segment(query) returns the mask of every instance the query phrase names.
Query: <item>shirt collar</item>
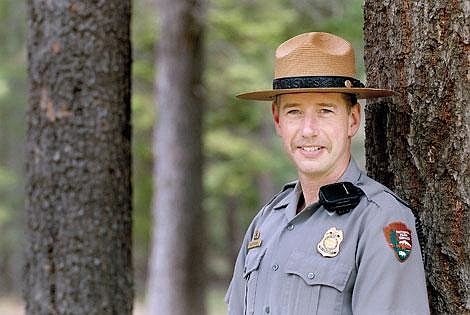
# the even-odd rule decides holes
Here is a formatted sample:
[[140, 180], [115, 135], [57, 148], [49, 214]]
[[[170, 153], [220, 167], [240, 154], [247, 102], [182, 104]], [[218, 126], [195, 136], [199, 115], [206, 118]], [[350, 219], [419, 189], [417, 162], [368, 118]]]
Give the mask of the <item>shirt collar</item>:
[[351, 157], [348, 167], [338, 181], [339, 182], [350, 182], [354, 184], [357, 184], [361, 176], [362, 171], [360, 169], [354, 159]]
[[372, 200], [372, 196], [378, 191], [383, 190], [382, 186], [377, 186], [374, 181], [369, 178], [364, 171], [361, 170], [357, 165], [355, 161], [351, 158], [350, 164], [347, 169], [343, 175], [338, 181], [341, 182], [350, 182], [361, 189], [366, 196], [368, 200]]
[[299, 200], [302, 195], [302, 189], [301, 185], [299, 181], [297, 181], [296, 185], [291, 195], [292, 195], [291, 200], [287, 206], [285, 213], [288, 221], [290, 221], [297, 215], [297, 211]]
[[274, 209], [277, 210], [284, 208], [291, 204], [295, 203], [296, 206], [302, 192], [301, 186], [299, 181], [298, 180], [295, 182], [295, 186], [293, 190], [289, 193], [274, 206]]
[[[278, 210], [284, 208], [288, 208], [286, 213], [291, 214], [293, 213], [295, 216], [299, 199], [302, 193], [302, 188], [300, 183], [297, 179], [294, 189], [289, 193], [274, 206], [273, 209]], [[362, 172], [353, 158], [351, 158], [348, 166], [346, 170], [337, 182], [344, 182], [348, 181], [354, 184], [358, 183], [361, 177]]]

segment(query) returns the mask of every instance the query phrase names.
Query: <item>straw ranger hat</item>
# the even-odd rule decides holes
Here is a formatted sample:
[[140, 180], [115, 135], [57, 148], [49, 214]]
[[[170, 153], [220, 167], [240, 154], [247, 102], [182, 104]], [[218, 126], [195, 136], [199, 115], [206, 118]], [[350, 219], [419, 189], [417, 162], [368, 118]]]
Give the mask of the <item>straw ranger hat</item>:
[[275, 71], [275, 77], [273, 81], [273, 89], [245, 93], [237, 95], [238, 98], [252, 100], [271, 101], [277, 95], [289, 93], [314, 92], [335, 92], [355, 94], [360, 99], [389, 96], [393, 95], [393, 91], [385, 89], [368, 88], [356, 78], [355, 57], [354, 50], [351, 43], [337, 36], [328, 33], [316, 32], [311, 32], [298, 35], [281, 44], [276, 50]]

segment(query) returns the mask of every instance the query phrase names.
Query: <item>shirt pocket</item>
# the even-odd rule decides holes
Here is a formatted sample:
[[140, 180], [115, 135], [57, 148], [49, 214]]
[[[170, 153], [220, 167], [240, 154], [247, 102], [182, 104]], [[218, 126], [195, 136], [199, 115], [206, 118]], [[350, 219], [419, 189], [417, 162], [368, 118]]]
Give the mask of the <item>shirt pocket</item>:
[[244, 271], [243, 275], [245, 282], [244, 314], [249, 315], [254, 314], [254, 308], [256, 296], [258, 282], [259, 270], [261, 262], [266, 251], [266, 248], [257, 248], [249, 250], [245, 260]]
[[349, 299], [344, 299], [344, 290], [351, 273], [352, 267], [342, 263], [337, 258], [328, 258], [322, 257], [315, 253], [308, 253], [298, 250], [294, 250], [287, 262], [284, 271], [287, 275], [287, 284], [284, 292], [283, 299], [284, 307], [283, 314], [294, 314], [298, 315], [309, 314], [340, 314], [342, 309], [342, 303]]

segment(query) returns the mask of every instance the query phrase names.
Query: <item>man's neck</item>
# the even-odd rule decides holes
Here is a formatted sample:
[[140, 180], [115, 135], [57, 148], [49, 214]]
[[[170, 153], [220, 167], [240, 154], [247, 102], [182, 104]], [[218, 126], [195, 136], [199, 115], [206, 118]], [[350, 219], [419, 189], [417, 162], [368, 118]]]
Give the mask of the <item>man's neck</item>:
[[313, 182], [300, 179], [300, 183], [301, 183], [304, 202], [304, 205], [307, 206], [314, 203], [318, 201], [319, 197], [319, 190], [322, 186], [336, 182], [337, 180], [330, 179], [323, 181], [317, 181]]
[[345, 172], [349, 164], [349, 162], [342, 170], [334, 174], [330, 174], [330, 176], [324, 176], [315, 178], [299, 175], [299, 180], [302, 188], [303, 198], [300, 198], [300, 200], [303, 200], [303, 205], [298, 205], [299, 209], [297, 210], [300, 211], [307, 206], [311, 205], [319, 200], [319, 191], [320, 187], [337, 182], [341, 178]]

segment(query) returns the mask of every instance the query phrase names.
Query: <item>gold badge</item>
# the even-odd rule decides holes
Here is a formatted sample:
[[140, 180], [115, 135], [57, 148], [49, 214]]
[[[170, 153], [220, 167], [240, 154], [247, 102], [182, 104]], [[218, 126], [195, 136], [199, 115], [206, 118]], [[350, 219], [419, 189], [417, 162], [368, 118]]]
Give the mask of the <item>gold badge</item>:
[[334, 227], [327, 230], [322, 239], [318, 244], [317, 248], [320, 254], [325, 257], [335, 257], [339, 252], [340, 248], [340, 244], [343, 239], [343, 230], [338, 230]]
[[262, 240], [260, 238], [260, 234], [259, 230], [256, 230], [251, 241], [248, 244], [248, 250], [252, 249], [253, 248], [260, 247], [262, 243]]

